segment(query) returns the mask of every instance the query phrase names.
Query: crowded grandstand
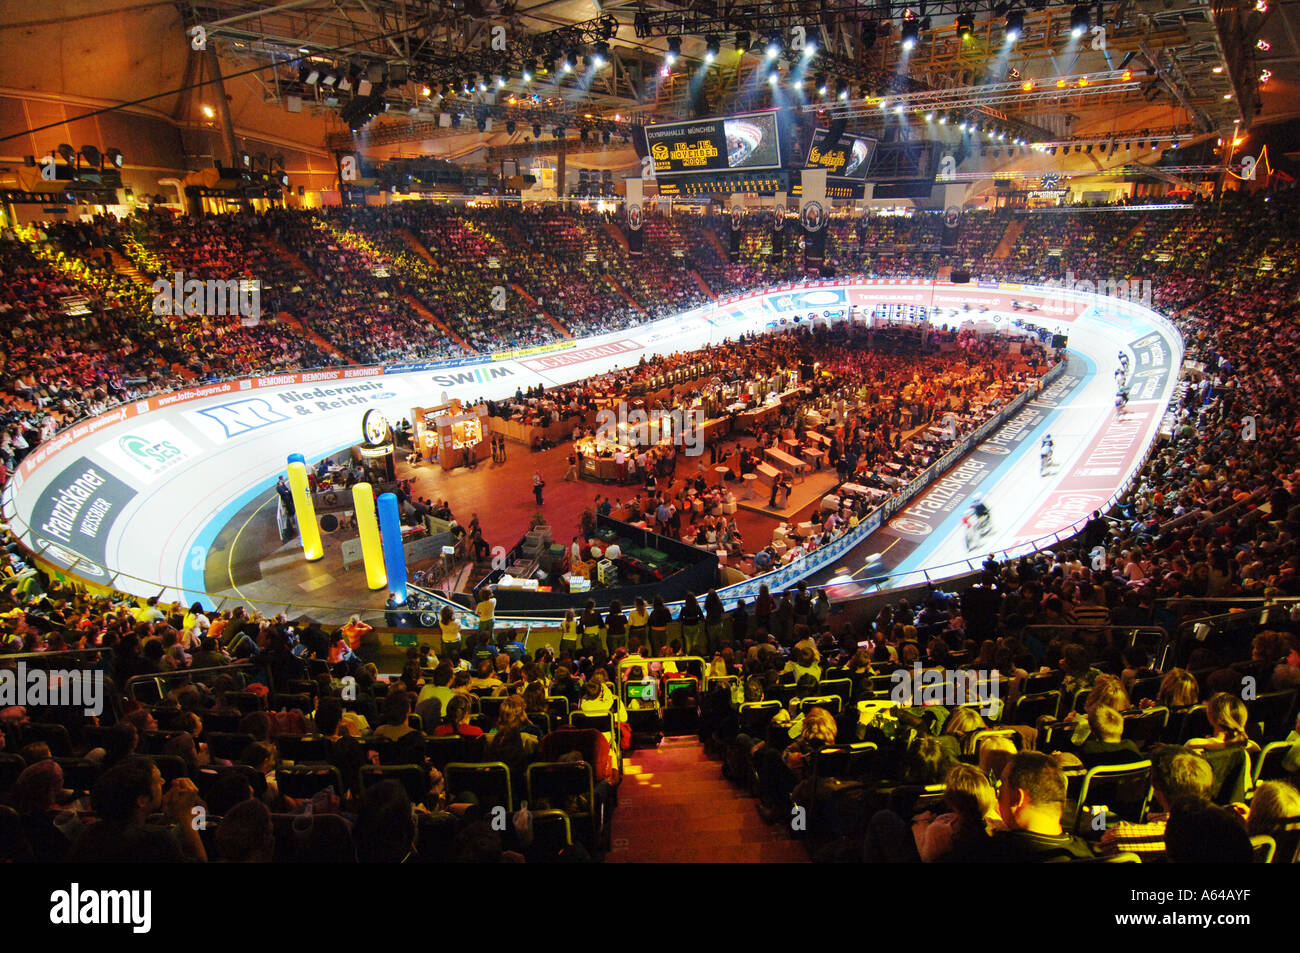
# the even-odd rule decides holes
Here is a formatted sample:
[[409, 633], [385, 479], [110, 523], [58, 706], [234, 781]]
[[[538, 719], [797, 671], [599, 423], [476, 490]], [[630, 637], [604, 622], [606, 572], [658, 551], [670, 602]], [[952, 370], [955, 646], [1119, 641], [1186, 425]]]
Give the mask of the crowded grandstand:
[[[306, 26], [275, 5], [216, 2], [110, 15], [176, 33], [153, 84], [175, 112], [141, 112], [125, 81], [93, 100], [13, 74], [0, 91], [0, 483], [5, 491], [0, 597], [0, 861], [35, 863], [847, 862], [852, 863], [1300, 863], [1300, 418], [1294, 401], [1300, 212], [1283, 96], [1295, 63], [1196, 52], [1176, 74], [1168, 59], [1226, 24], [1188, 15], [1155, 47], [1139, 41], [1171, 11], [1143, 0], [1128, 7], [948, 5], [924, 18], [867, 4], [825, 4], [832, 21], [792, 34], [800, 4], [762, 4], [756, 19], [670, 3], [668, 9], [563, 3], [556, 23], [489, 3], [446, 10], [472, 27], [431, 60], [408, 47]], [[972, 43], [1001, 53], [999, 75], [966, 89], [905, 66], [918, 41], [953, 70]], [[1039, 48], [1098, 26], [1126, 59], [1059, 72]], [[1255, 3], [1230, 35], [1275, 36], [1294, 11]], [[67, 44], [88, 27], [76, 18], [28, 27]], [[5, 14], [0, 44], [15, 45], [23, 22]], [[496, 20], [519, 45], [492, 46]]]

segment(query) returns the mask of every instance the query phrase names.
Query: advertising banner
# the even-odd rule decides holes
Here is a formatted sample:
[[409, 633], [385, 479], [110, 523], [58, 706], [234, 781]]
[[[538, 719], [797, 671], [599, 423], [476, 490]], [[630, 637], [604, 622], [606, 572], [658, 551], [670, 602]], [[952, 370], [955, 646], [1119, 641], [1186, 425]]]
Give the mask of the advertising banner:
[[644, 184], [642, 178], [633, 178], [626, 181], [627, 190], [625, 207], [626, 223], [626, 234], [630, 256], [639, 257], [643, 254], [644, 194]]
[[962, 217], [962, 210], [959, 206], [953, 205], [945, 209], [944, 226], [941, 241], [941, 248], [948, 250], [957, 248]]
[[117, 517], [136, 494], [135, 490], [96, 464], [82, 456], [62, 471], [41, 493], [32, 513], [32, 545], [53, 562], [69, 566], [81, 556], [98, 564], [105, 563], [107, 538]]
[[743, 215], [744, 211], [742, 197], [738, 194], [732, 194], [729, 217], [730, 223], [729, 260], [734, 263], [739, 262], [740, 258]]
[[775, 194], [774, 209], [774, 219], [772, 228], [770, 261], [779, 262], [783, 260], [784, 254], [786, 215], [788, 198], [786, 192], [779, 192]]
[[802, 187], [799, 216], [804, 242], [804, 271], [820, 271], [824, 263], [825, 255], [826, 225], [828, 217], [826, 197], [827, 172], [823, 169], [803, 169], [802, 174]]

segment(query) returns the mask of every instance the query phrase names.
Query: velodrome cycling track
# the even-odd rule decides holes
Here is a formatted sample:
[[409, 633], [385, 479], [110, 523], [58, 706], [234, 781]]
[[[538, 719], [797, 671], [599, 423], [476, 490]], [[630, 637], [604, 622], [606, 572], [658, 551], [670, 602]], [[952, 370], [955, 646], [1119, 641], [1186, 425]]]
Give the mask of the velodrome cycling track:
[[[10, 528], [47, 566], [90, 584], [169, 600], [214, 602], [202, 592], [205, 557], [218, 532], [246, 504], [270, 491], [293, 451], [312, 461], [360, 442], [362, 415], [373, 406], [394, 421], [447, 398], [504, 398], [523, 386], [568, 384], [655, 355], [703, 347], [815, 316], [821, 320], [892, 303], [941, 309], [936, 324], [968, 319], [1003, 327], [1016, 318], [1068, 335], [1070, 358], [1062, 373], [956, 461], [933, 483], [893, 513], [880, 513], [830, 549], [763, 578], [775, 592], [804, 577], [840, 596], [955, 576], [977, 567], [986, 554], [1019, 555], [1073, 534], [1094, 509], [1104, 509], [1127, 488], [1155, 441], [1182, 365], [1183, 339], [1167, 320], [1143, 305], [1109, 297], [1008, 283], [957, 285], [931, 281], [833, 279], [774, 286], [763, 291], [721, 297], [716, 303], [648, 324], [543, 348], [451, 362], [292, 373], [203, 385], [129, 404], [71, 426], [27, 455], [3, 493], [3, 515]], [[992, 531], [968, 551], [961, 520], [973, 492], [981, 493], [993, 513]], [[1114, 374], [1120, 350], [1131, 355], [1132, 396], [1124, 417], [1114, 414]], [[1044, 431], [1054, 436], [1055, 467], [1040, 476], [1037, 446]], [[723, 590], [728, 601], [757, 594], [757, 581]], [[300, 594], [286, 594], [285, 605], [304, 602]]]

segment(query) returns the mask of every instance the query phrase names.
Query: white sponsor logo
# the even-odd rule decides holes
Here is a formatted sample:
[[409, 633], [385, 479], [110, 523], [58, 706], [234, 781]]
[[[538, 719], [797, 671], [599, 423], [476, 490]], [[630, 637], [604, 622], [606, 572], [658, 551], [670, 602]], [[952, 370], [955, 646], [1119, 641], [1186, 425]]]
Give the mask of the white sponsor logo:
[[171, 426], [157, 421], [132, 427], [129, 432], [99, 446], [99, 450], [107, 459], [124, 464], [131, 473], [147, 483], [152, 483], [164, 474], [175, 469], [198, 454], [200, 448]]

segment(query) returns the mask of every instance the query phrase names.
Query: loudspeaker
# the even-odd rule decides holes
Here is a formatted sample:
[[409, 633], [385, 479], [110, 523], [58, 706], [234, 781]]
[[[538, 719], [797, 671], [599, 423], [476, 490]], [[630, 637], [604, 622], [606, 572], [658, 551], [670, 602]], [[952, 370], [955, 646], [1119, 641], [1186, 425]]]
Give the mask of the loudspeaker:
[[648, 153], [648, 146], [645, 131], [642, 127], [636, 127], [633, 131], [631, 138], [631, 142], [638, 159], [644, 159]]
[[831, 278], [835, 276], [836, 270], [834, 266], [829, 264], [822, 264], [820, 267], [820, 276], [823, 278]]
[[971, 272], [964, 270], [952, 270], [950, 277], [951, 282], [955, 284], [962, 284], [969, 283], [971, 279]]
[[830, 123], [823, 146], [824, 151], [828, 151], [836, 147], [843, 135], [846, 125], [846, 118], [837, 118]]
[[1058, 334], [1053, 334], [1051, 345], [1054, 349], [1060, 349], [1068, 347], [1068, 338], [1066, 335]]

